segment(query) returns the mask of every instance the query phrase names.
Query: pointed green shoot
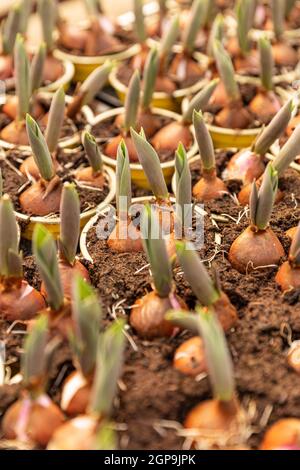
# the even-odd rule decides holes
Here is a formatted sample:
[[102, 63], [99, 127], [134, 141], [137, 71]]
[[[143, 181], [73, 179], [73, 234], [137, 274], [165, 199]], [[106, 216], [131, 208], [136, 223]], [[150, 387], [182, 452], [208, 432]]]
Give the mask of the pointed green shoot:
[[179, 17], [176, 15], [172, 20], [169, 27], [163, 36], [160, 43], [159, 56], [162, 62], [163, 60], [164, 64], [166, 64], [168, 60], [168, 58], [177, 39], [179, 35], [180, 29], [180, 24]]
[[16, 88], [16, 95], [18, 99], [18, 120], [24, 120], [27, 113], [28, 113], [31, 93], [30, 78], [30, 73], [29, 60], [25, 48], [24, 43], [24, 39], [18, 34], [16, 39], [14, 53], [15, 72]]
[[22, 256], [19, 252], [19, 231], [12, 203], [8, 195], [3, 195], [0, 200], [0, 276], [7, 277], [22, 278]]
[[104, 417], [110, 416], [112, 410], [113, 404], [117, 390], [117, 383], [120, 376], [124, 360], [124, 351], [126, 344], [126, 338], [123, 331], [126, 321], [117, 319], [112, 325], [107, 328], [105, 332], [100, 335], [98, 346], [96, 371], [93, 386], [90, 405], [91, 411], [99, 416]]
[[175, 325], [184, 330], [187, 330], [194, 334], [198, 334], [199, 332], [198, 320], [197, 315], [188, 312], [183, 310], [171, 310], [166, 314], [165, 319], [171, 322]]
[[92, 101], [95, 96], [104, 86], [107, 82], [110, 73], [113, 67], [112, 62], [106, 61], [105, 63], [94, 70], [86, 79], [82, 84], [79, 89], [78, 95], [82, 96], [81, 106], [88, 104]]
[[280, 150], [276, 157], [274, 158], [273, 163], [274, 168], [278, 171], [278, 176], [281, 176], [283, 173], [300, 153], [300, 124], [295, 129], [293, 133], [288, 140]]
[[48, 121], [45, 133], [45, 139], [48, 146], [49, 151], [51, 154], [57, 151], [58, 143], [65, 116], [65, 93], [63, 87], [60, 87], [55, 93], [52, 99], [48, 117]]
[[214, 50], [214, 54], [218, 71], [226, 91], [227, 97], [233, 101], [240, 101], [240, 94], [238, 85], [235, 78], [234, 69], [230, 56], [224, 48], [220, 41], [215, 40], [213, 48]]
[[194, 0], [191, 9], [189, 24], [188, 23], [187, 27], [184, 32], [183, 39], [183, 48], [188, 54], [192, 54], [195, 48], [195, 43], [197, 35], [199, 31], [204, 25], [206, 21], [207, 17], [208, 8], [209, 0]]
[[27, 113], [26, 120], [26, 125], [27, 133], [29, 141], [33, 154], [35, 162], [38, 167], [41, 177], [47, 181], [49, 181], [55, 176], [55, 172], [53, 163], [50, 152], [45, 139], [38, 125], [34, 119]]
[[140, 77], [139, 72], [140, 71], [136, 70], [133, 75], [131, 79], [129, 84], [125, 102], [125, 106], [124, 127], [126, 133], [128, 133], [131, 127], [135, 128], [136, 126], [140, 97], [141, 88], [140, 83]]
[[64, 296], [58, 265], [56, 244], [51, 234], [43, 225], [37, 224], [34, 230], [33, 237], [33, 253], [42, 279], [44, 283], [47, 294], [47, 301], [53, 311], [59, 311], [64, 302]]
[[140, 44], [144, 44], [147, 38], [147, 35], [145, 25], [145, 20], [143, 10], [144, 3], [143, 0], [134, 0], [134, 4], [135, 26], [135, 30], [137, 37], [138, 41]]
[[208, 40], [207, 47], [207, 55], [212, 59], [214, 55], [213, 50], [213, 45], [215, 40], [217, 40], [221, 42], [223, 38], [225, 26], [224, 25], [224, 18], [223, 16], [220, 12], [215, 18], [212, 25]]
[[176, 188], [176, 216], [179, 223], [180, 223], [181, 235], [183, 234], [183, 228], [187, 229], [191, 224], [192, 200], [192, 183], [191, 174], [189, 166], [186, 152], [184, 146], [180, 143], [176, 152], [175, 157], [175, 166]]
[[74, 335], [72, 335], [70, 343], [81, 371], [84, 376], [89, 378], [94, 371], [96, 362], [100, 323], [102, 316], [102, 310], [98, 298], [94, 289], [79, 275], [74, 277], [72, 289], [72, 313], [74, 324]]
[[54, 47], [54, 38], [53, 34], [57, 17], [57, 8], [55, 0], [38, 0], [38, 12], [41, 19], [43, 36], [43, 39], [46, 44], [48, 51], [52, 51]]
[[210, 170], [215, 168], [215, 155], [214, 148], [211, 136], [208, 130], [203, 117], [202, 113], [194, 111], [193, 116], [193, 121], [195, 132], [195, 134], [202, 162], [202, 166], [204, 170]]
[[260, 57], [260, 77], [262, 85], [265, 90], [273, 90], [273, 80], [274, 62], [271, 43], [268, 38], [264, 37], [260, 37], [258, 41], [258, 45]]
[[235, 390], [235, 384], [233, 370], [233, 366], [229, 350], [224, 332], [212, 308], [208, 311], [197, 307], [196, 309], [198, 316], [199, 328], [199, 332], [203, 340], [206, 362], [210, 381], [212, 386], [214, 398], [223, 402], [229, 402], [234, 398]]
[[255, 10], [256, 0], [238, 0], [236, 7], [237, 21], [237, 34], [239, 45], [241, 51], [244, 55], [248, 53], [250, 49], [250, 45], [251, 43], [249, 39], [249, 32], [252, 26], [254, 15]]
[[108, 422], [101, 422], [100, 427], [100, 428], [97, 432], [95, 439], [95, 444], [94, 442], [93, 450], [117, 450], [117, 438], [115, 430], [112, 424]]
[[157, 292], [160, 297], [165, 298], [171, 293], [173, 284], [171, 264], [170, 264], [165, 242], [159, 220], [159, 216], [156, 210], [148, 204], [146, 204], [142, 213], [141, 228], [144, 249], [147, 255], [151, 270], [152, 277], [156, 292]]
[[300, 223], [299, 223], [295, 234], [294, 235], [291, 245], [289, 253], [289, 261], [292, 265], [293, 266], [299, 268], [300, 266]]
[[284, 31], [284, 27], [285, 7], [285, 1], [287, 0], [271, 0], [272, 19], [273, 23], [274, 32], [277, 40], [279, 40], [281, 37]]
[[21, 17], [21, 3], [14, 3], [11, 7], [7, 18], [4, 23], [2, 31], [2, 48], [4, 54], [11, 55], [13, 51], [17, 35], [20, 30], [20, 24], [22, 20]]
[[141, 107], [142, 105], [143, 110], [148, 110], [150, 106], [155, 88], [155, 85], [158, 72], [158, 52], [156, 48], [152, 48], [147, 57], [144, 69], [143, 78], [143, 91], [142, 102]]
[[37, 52], [33, 58], [30, 69], [30, 73], [31, 93], [32, 93], [39, 89], [42, 84], [43, 80], [43, 73], [46, 56], [46, 45], [43, 41], [40, 46]]
[[187, 108], [183, 114], [182, 119], [184, 123], [191, 124], [193, 120], [193, 114], [194, 110], [199, 111], [204, 109], [208, 103], [211, 97], [219, 82], [218, 78], [211, 81], [201, 90], [192, 98], [187, 107]]
[[295, 105], [295, 104], [292, 98], [288, 101], [287, 101], [273, 118], [269, 124], [258, 137], [254, 145], [254, 152], [260, 155], [264, 156], [272, 144], [282, 135], [288, 124], [291, 118]]
[[176, 252], [178, 260], [184, 272], [185, 277], [191, 286], [193, 291], [202, 306], [209, 306], [214, 304], [220, 297], [220, 293], [213, 282], [192, 243], [183, 241], [176, 241]]
[[46, 372], [47, 360], [46, 349], [48, 338], [48, 320], [47, 315], [41, 315], [35, 322], [25, 341], [24, 348], [24, 353], [22, 357], [22, 371], [24, 383], [29, 389], [37, 387], [39, 388], [44, 384], [47, 371]]
[[98, 174], [102, 172], [103, 170], [103, 165], [102, 156], [98, 145], [93, 135], [87, 131], [85, 131], [82, 137], [82, 141], [85, 151], [87, 157], [91, 167], [92, 167], [94, 174]]
[[21, 5], [21, 15], [19, 27], [19, 32], [23, 34], [23, 35], [26, 33], [28, 25], [29, 18], [33, 8], [33, 4], [32, 0], [22, 0]]
[[278, 187], [278, 173], [274, 167], [272, 163], [269, 163], [264, 173], [262, 183], [258, 192], [257, 187], [255, 181], [253, 184], [251, 193], [250, 198], [250, 216], [251, 224], [259, 230], [264, 230], [268, 227], [276, 196], [277, 191]]
[[73, 265], [75, 261], [80, 233], [80, 200], [74, 183], [66, 182], [63, 187], [62, 195], [60, 205], [60, 228], [59, 247], [60, 255], [71, 265]]
[[142, 166], [152, 191], [157, 200], [169, 200], [169, 195], [168, 190], [161, 167], [159, 157], [154, 149], [146, 139], [144, 134], [142, 131], [139, 135], [134, 129], [131, 129], [131, 136], [138, 155], [139, 161]]
[[131, 177], [129, 156], [127, 148], [123, 138], [118, 147], [117, 155], [116, 178], [116, 196], [117, 214], [120, 220], [124, 214], [128, 214], [131, 203], [132, 196], [131, 183]]

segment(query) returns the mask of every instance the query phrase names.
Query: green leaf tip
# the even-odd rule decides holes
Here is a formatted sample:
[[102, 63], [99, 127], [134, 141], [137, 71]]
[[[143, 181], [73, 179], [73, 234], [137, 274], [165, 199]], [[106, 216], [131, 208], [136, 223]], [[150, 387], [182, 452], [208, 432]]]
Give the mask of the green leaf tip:
[[198, 112], [194, 109], [193, 116], [193, 125], [194, 123], [195, 134], [200, 154], [203, 168], [206, 170], [210, 170], [215, 168], [215, 153], [212, 139], [203, 118], [202, 111]]
[[259, 230], [265, 230], [269, 224], [270, 219], [274, 204], [277, 192], [278, 186], [278, 173], [271, 162], [270, 162], [266, 168], [263, 177], [262, 183], [258, 192], [255, 181], [252, 187], [250, 198], [250, 219], [252, 224]]
[[41, 177], [47, 181], [49, 181], [55, 176], [55, 172], [53, 162], [45, 138], [42, 133], [36, 121], [28, 113], [26, 116], [26, 125], [27, 133], [29, 141], [33, 154], [35, 162], [38, 167]]
[[215, 40], [213, 45], [214, 55], [218, 71], [226, 91], [227, 96], [233, 101], [240, 100], [240, 93], [238, 85], [235, 78], [234, 68], [230, 56], [224, 48], [220, 41]]
[[74, 183], [65, 182], [63, 187], [60, 205], [60, 226], [59, 247], [61, 256], [71, 265], [73, 265], [75, 261], [77, 250], [80, 233], [80, 200]]
[[13, 205], [9, 196], [5, 195], [0, 198], [0, 276], [9, 277], [22, 278], [22, 256], [19, 252], [19, 230], [14, 211]]
[[86, 131], [84, 131], [82, 137], [82, 142], [88, 159], [91, 167], [92, 167], [94, 173], [97, 174], [102, 172], [103, 170], [103, 162], [101, 153], [98, 145], [95, 138], [90, 132]]
[[123, 216], [128, 214], [131, 204], [132, 197], [131, 180], [131, 176], [129, 156], [127, 148], [124, 140], [122, 139], [118, 147], [117, 154], [116, 181], [116, 197], [117, 213], [120, 220]]

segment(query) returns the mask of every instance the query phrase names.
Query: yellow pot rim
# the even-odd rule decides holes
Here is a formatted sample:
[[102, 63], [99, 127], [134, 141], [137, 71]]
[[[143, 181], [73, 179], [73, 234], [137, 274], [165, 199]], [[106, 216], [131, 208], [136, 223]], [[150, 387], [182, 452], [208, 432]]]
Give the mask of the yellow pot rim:
[[[113, 169], [105, 165], [104, 166], [104, 170], [108, 179], [109, 187], [109, 191], [105, 199], [96, 207], [80, 214], [80, 219], [81, 221], [94, 216], [97, 212], [101, 210], [111, 202], [114, 198], [116, 193], [116, 182], [115, 173]], [[56, 217], [50, 218], [38, 216], [29, 216], [19, 212], [15, 210], [15, 214], [18, 220], [27, 223], [31, 222], [36, 224], [39, 223], [50, 226], [59, 225], [60, 223], [60, 217]]]
[[[97, 116], [91, 124], [89, 124], [88, 129], [89, 130], [94, 126], [106, 120], [116, 116], [124, 112], [125, 108], [121, 107], [110, 110], [104, 112]], [[150, 108], [153, 113], [161, 116], [173, 118], [176, 121], [180, 121], [182, 116], [172, 111], [166, 109], [158, 108]], [[192, 157], [196, 153], [197, 149], [197, 144], [195, 139], [193, 125], [189, 126], [193, 136], [193, 143], [187, 154], [188, 159]], [[115, 168], [117, 164], [117, 160], [111, 158], [104, 154], [102, 154], [103, 161], [111, 166]], [[175, 159], [165, 162], [160, 163], [162, 169], [170, 168], [174, 167]], [[143, 171], [142, 165], [137, 163], [130, 163], [130, 168], [132, 171], [135, 170]]]
[[131, 57], [140, 52], [141, 48], [140, 44], [134, 44], [123, 51], [111, 54], [107, 54], [98, 56], [80, 56], [66, 52], [60, 49], [59, 48], [55, 49], [55, 53], [56, 57], [62, 60], [66, 60], [70, 61], [74, 64], [82, 65], [86, 66], [93, 65], [97, 66], [103, 64], [106, 60], [117, 61], [122, 61], [127, 59]]

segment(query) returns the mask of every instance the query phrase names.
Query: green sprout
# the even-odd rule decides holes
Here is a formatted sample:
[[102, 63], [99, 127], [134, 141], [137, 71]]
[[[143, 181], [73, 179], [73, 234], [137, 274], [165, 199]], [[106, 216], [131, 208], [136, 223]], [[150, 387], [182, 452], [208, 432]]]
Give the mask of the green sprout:
[[269, 163], [264, 173], [262, 183], [260, 188], [258, 192], [255, 180], [253, 183], [250, 198], [250, 216], [251, 224], [259, 230], [264, 230], [268, 227], [276, 196], [278, 187], [278, 173], [274, 167], [272, 163]]
[[206, 21], [207, 17], [208, 8], [209, 0], [194, 0], [191, 9], [190, 20], [188, 25], [184, 33], [183, 40], [183, 48], [186, 53], [192, 54], [195, 48], [195, 43], [197, 35], [199, 31], [204, 25]]
[[31, 93], [32, 93], [39, 89], [39, 88], [42, 84], [43, 78], [43, 73], [46, 56], [46, 45], [43, 41], [40, 46], [37, 52], [33, 58], [30, 69], [30, 77]]
[[65, 182], [63, 187], [60, 205], [60, 225], [59, 248], [61, 257], [67, 261], [72, 266], [75, 261], [77, 250], [80, 233], [80, 200], [74, 183]]
[[271, 6], [273, 25], [275, 35], [277, 40], [279, 40], [283, 34], [284, 28], [285, 6], [285, 0], [271, 0]]
[[202, 113], [194, 111], [193, 116], [193, 120], [196, 138], [202, 162], [202, 166], [204, 170], [210, 170], [215, 168], [215, 155], [214, 148], [211, 136], [204, 121]]
[[147, 38], [147, 35], [145, 25], [145, 20], [143, 10], [143, 0], [134, 0], [134, 5], [135, 25], [135, 29], [139, 44], [144, 44]]
[[182, 119], [183, 123], [191, 124], [193, 121], [193, 114], [194, 110], [198, 111], [200, 110], [202, 111], [207, 105], [211, 97], [219, 82], [219, 79], [215, 79], [211, 81], [201, 90], [192, 98], [183, 114]]
[[155, 88], [155, 86], [158, 70], [158, 52], [156, 48], [152, 48], [149, 53], [147, 57], [144, 69], [143, 78], [143, 82], [144, 84], [143, 89], [143, 93], [141, 106], [143, 110], [149, 110]]
[[19, 32], [24, 35], [26, 32], [28, 25], [29, 18], [31, 14], [33, 7], [32, 0], [22, 0], [20, 5], [21, 11], [21, 16], [19, 26]]
[[172, 51], [172, 49], [179, 35], [180, 29], [180, 24], [179, 17], [176, 15], [171, 21], [170, 26], [164, 34], [161, 40], [160, 44], [159, 55], [161, 63], [161, 70], [167, 65], [169, 57]]
[[55, 93], [52, 99], [50, 108], [48, 116], [48, 120], [46, 129], [45, 134], [45, 138], [50, 154], [54, 153], [57, 149], [59, 139], [65, 115], [65, 95], [63, 87], [60, 87]]
[[131, 204], [132, 193], [131, 186], [131, 178], [129, 156], [127, 148], [123, 138], [118, 147], [117, 154], [116, 179], [116, 198], [117, 212], [119, 219], [123, 218], [124, 214], [128, 214]]
[[169, 194], [168, 190], [163, 174], [161, 167], [159, 158], [155, 150], [147, 140], [143, 131], [143, 129], [139, 135], [134, 129], [131, 129], [131, 136], [138, 155], [139, 161], [143, 168], [145, 174], [147, 178], [152, 191], [157, 200], [160, 201], [169, 200]]
[[44, 180], [49, 181], [55, 176], [55, 172], [53, 163], [50, 152], [45, 139], [38, 125], [34, 119], [27, 113], [26, 119], [26, 123], [27, 133], [30, 144], [35, 162], [38, 167], [41, 176]]
[[249, 39], [249, 32], [252, 26], [254, 15], [255, 14], [256, 0], [238, 0], [236, 5], [237, 23], [237, 35], [240, 49], [242, 54], [246, 55], [250, 51], [250, 47], [251, 43]]
[[0, 200], [0, 276], [7, 278], [22, 278], [23, 273], [22, 262], [22, 255], [19, 251], [19, 231], [12, 203], [8, 195], [3, 195]]
[[240, 93], [238, 85], [235, 78], [234, 69], [230, 56], [224, 48], [220, 41], [216, 40], [215, 41], [213, 46], [214, 54], [218, 71], [224, 86], [228, 97], [232, 101], [240, 101]]
[[2, 32], [2, 45], [3, 53], [10, 56], [13, 52], [17, 35], [20, 30], [20, 24], [22, 20], [21, 11], [21, 3], [14, 3], [10, 8], [8, 16], [3, 25]]
[[142, 214], [141, 225], [141, 229], [143, 244], [150, 265], [152, 277], [156, 292], [160, 297], [165, 298], [171, 293], [173, 284], [172, 271], [166, 247], [165, 241], [163, 238], [162, 229], [159, 220], [159, 216], [156, 210], [148, 204], [146, 204]]
[[58, 265], [56, 244], [50, 232], [41, 224], [37, 224], [34, 229], [33, 238], [33, 253], [42, 279], [44, 283], [47, 294], [47, 300], [52, 310], [56, 312], [60, 310], [64, 303], [64, 295]]
[[178, 146], [175, 156], [175, 166], [176, 188], [176, 214], [177, 220], [180, 224], [181, 237], [182, 236], [184, 227], [185, 231], [190, 225], [192, 208], [192, 182], [191, 175], [186, 152], [184, 146], [180, 143]]
[[95, 291], [80, 275], [74, 277], [72, 289], [72, 313], [74, 324], [74, 333], [70, 333], [70, 343], [81, 371], [85, 377], [90, 377], [93, 373], [95, 369], [98, 345], [99, 335], [100, 321], [102, 317], [102, 310]]
[[98, 145], [93, 135], [87, 131], [86, 130], [83, 134], [82, 139], [83, 146], [89, 162], [94, 174], [101, 174], [103, 170], [103, 162], [101, 153]]
[[284, 145], [279, 151], [277, 155], [273, 161], [273, 166], [276, 171], [280, 177], [283, 173], [300, 153], [300, 125], [298, 125], [288, 140]]
[[92, 412], [100, 417], [109, 417], [111, 413], [117, 389], [117, 383], [120, 376], [124, 359], [124, 351], [126, 343], [126, 338], [124, 334], [125, 321], [117, 319], [112, 325], [107, 328], [105, 332], [100, 334], [98, 343], [97, 362], [94, 382], [92, 392], [90, 406]]
[[207, 55], [211, 58], [213, 58], [214, 54], [213, 49], [213, 45], [215, 40], [222, 41], [224, 33], [224, 18], [223, 16], [220, 12], [215, 18], [212, 25], [208, 40], [207, 47]]
[[26, 115], [29, 111], [30, 95], [30, 70], [28, 56], [27, 56], [24, 44], [24, 39], [18, 34], [16, 38], [14, 53], [15, 72], [16, 86], [16, 95], [18, 99], [18, 120], [25, 120]]
[[261, 81], [262, 85], [265, 90], [269, 91], [273, 89], [273, 81], [274, 61], [272, 51], [272, 47], [270, 41], [265, 37], [260, 37], [258, 41], [258, 45], [260, 56], [260, 73]]
[[53, 50], [54, 46], [54, 38], [53, 34], [57, 18], [58, 13], [57, 12], [57, 8], [56, 1], [52, 0], [38, 0], [38, 12], [41, 19], [43, 36], [44, 41], [46, 44], [48, 52]]
[[125, 106], [124, 127], [126, 133], [128, 133], [131, 127], [135, 128], [136, 126], [137, 117], [140, 98], [140, 78], [138, 70], [136, 70], [133, 75], [131, 79], [129, 84], [125, 102]]

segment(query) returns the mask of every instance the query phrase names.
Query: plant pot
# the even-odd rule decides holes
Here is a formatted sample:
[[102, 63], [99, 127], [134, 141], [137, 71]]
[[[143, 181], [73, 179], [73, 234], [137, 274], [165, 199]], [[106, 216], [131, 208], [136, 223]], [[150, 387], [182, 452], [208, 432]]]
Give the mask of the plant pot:
[[73, 82], [82, 82], [88, 77], [91, 72], [104, 63], [109, 60], [119, 62], [123, 61], [139, 53], [140, 49], [140, 44], [135, 44], [130, 46], [125, 50], [121, 52], [117, 53], [98, 56], [81, 56], [68, 53], [57, 48], [54, 55], [61, 60], [65, 61], [69, 61], [73, 64], [75, 68], [75, 72], [73, 78]]
[[[207, 122], [207, 127], [211, 135], [215, 148], [244, 148], [251, 147], [251, 145], [256, 138], [261, 132], [263, 125], [257, 128], [251, 129], [234, 129], [224, 128], [208, 123]], [[287, 101], [290, 97], [290, 93], [286, 90], [280, 87], [275, 87], [276, 94], [281, 98], [283, 103]], [[256, 86], [258, 82], [254, 77], [249, 77], [235, 76], [240, 84], [251, 83]], [[188, 104], [188, 100], [186, 98], [181, 105], [184, 112]]]
[[[208, 82], [208, 77], [203, 77], [197, 82], [193, 85], [189, 87], [178, 89], [170, 95], [164, 92], [154, 92], [153, 97], [152, 103], [151, 103], [153, 107], [161, 108], [176, 112], [180, 112], [180, 107], [182, 102], [185, 97], [195, 94]], [[126, 96], [127, 95], [128, 87], [121, 82], [117, 77], [118, 68], [114, 68], [109, 76], [109, 80], [111, 85], [115, 89], [120, 100], [124, 104]], [[208, 69], [209, 60], [207, 56], [196, 51], [193, 56], [198, 63], [204, 63]], [[174, 51], [179, 52], [183, 49], [179, 46], [175, 46]], [[151, 40], [150, 43], [155, 43], [155, 41]]]
[[[31, 241], [33, 233], [36, 224], [41, 224], [45, 226], [52, 234], [56, 238], [58, 238], [60, 231], [60, 218], [56, 216], [44, 217], [35, 216], [31, 216], [15, 211], [16, 217], [22, 228], [22, 237]], [[115, 173], [111, 168], [104, 165], [104, 169], [108, 179], [109, 185], [109, 192], [104, 201], [96, 207], [80, 214], [80, 225], [82, 229], [92, 216], [93, 217], [99, 211], [100, 211], [106, 206], [114, 199], [116, 191], [116, 186]]]
[[[110, 208], [107, 206], [102, 208], [97, 208], [97, 212], [86, 224], [83, 229], [81, 233], [80, 240], [80, 250], [83, 257], [89, 262], [93, 263], [93, 260], [88, 250], [87, 243], [87, 236], [90, 229], [97, 223], [99, 218], [104, 216], [108, 213]], [[132, 205], [135, 204], [150, 202], [155, 200], [154, 196], [144, 196], [140, 197], [132, 198]], [[170, 201], [175, 204], [175, 199], [171, 196]]]
[[[59, 139], [58, 145], [62, 148], [71, 148], [75, 146], [80, 143], [80, 133], [78, 130], [73, 136], [69, 136]], [[89, 106], [86, 105], [82, 107], [81, 112], [86, 119], [87, 123], [91, 123], [94, 118], [94, 114]], [[0, 139], [0, 146], [6, 150], [13, 150], [17, 146], [2, 139]], [[45, 91], [41, 91], [40, 95], [44, 98], [49, 98], [50, 99], [53, 94]], [[17, 147], [22, 151], [31, 151], [30, 146], [25, 145], [21, 145]], [[72, 97], [67, 94], [65, 98], [67, 104], [71, 102]], [[4, 104], [2, 100], [0, 105]]]
[[[131, 163], [130, 165], [132, 182], [136, 184], [138, 187], [143, 188], [150, 189], [148, 181], [142, 167], [139, 163]], [[106, 111], [95, 118], [91, 126], [89, 126], [89, 129], [98, 124], [113, 117], [115, 117], [124, 112], [124, 107]], [[167, 184], [171, 183], [171, 179], [174, 172], [175, 160], [173, 159], [166, 162], [161, 163], [161, 167]], [[182, 118], [180, 115], [171, 111], [159, 108], [153, 108], [152, 110], [153, 114], [171, 118], [178, 121]], [[102, 156], [103, 160], [107, 165], [112, 167], [116, 169], [117, 160], [109, 157], [102, 152]], [[187, 153], [189, 159], [196, 153], [197, 149], [197, 145], [194, 138], [194, 141], [191, 147]], [[191, 130], [193, 134], [192, 125]], [[94, 132], [91, 130], [92, 134]]]

